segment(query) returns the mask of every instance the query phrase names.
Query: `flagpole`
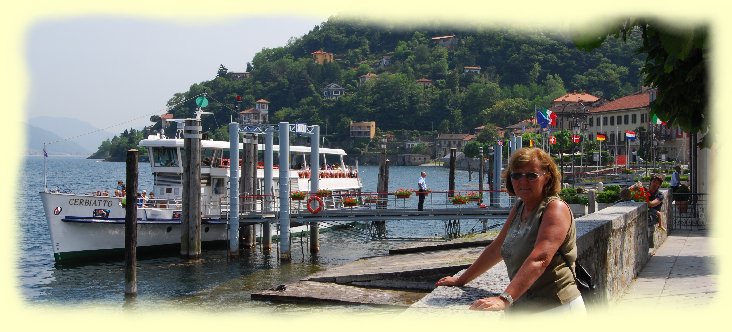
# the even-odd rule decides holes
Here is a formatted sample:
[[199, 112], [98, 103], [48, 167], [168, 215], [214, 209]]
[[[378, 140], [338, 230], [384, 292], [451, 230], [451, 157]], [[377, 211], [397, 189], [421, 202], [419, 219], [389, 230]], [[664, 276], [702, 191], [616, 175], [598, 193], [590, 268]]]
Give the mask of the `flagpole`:
[[613, 152], [613, 165], [614, 167], [612, 168], [617, 168], [618, 166], [618, 139], [620, 135], [618, 131], [618, 126], [615, 126], [615, 149]]

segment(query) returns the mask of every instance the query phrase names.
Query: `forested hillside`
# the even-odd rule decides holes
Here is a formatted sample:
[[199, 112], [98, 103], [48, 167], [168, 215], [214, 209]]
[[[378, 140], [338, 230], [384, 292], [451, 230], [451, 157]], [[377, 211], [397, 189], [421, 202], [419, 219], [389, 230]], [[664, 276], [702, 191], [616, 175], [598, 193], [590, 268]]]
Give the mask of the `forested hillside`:
[[[642, 57], [634, 51], [640, 44], [639, 34], [635, 34], [625, 43], [616, 39], [608, 39], [601, 47], [589, 52], [578, 50], [569, 38], [555, 33], [537, 30], [487, 29], [475, 30], [438, 25], [407, 27], [393, 27], [331, 18], [303, 36], [292, 39], [282, 47], [261, 50], [245, 68], [232, 68], [231, 72], [249, 71], [251, 77], [236, 80], [224, 64], [212, 64], [212, 80], [191, 85], [189, 90], [175, 95], [167, 102], [175, 118], [192, 117], [196, 106], [192, 98], [206, 92], [211, 102], [207, 110], [216, 114], [202, 118], [204, 127], [215, 138], [227, 138], [226, 127], [232, 117], [236, 119], [239, 111], [253, 106], [257, 99], [269, 100], [270, 123], [282, 121], [319, 124], [334, 142], [347, 139], [349, 121], [376, 121], [379, 130], [432, 130], [451, 133], [466, 132], [480, 125], [491, 124], [502, 127], [532, 116], [535, 108], [548, 107], [552, 100], [569, 91], [584, 91], [609, 100], [635, 92], [640, 89]], [[331, 82], [345, 88], [345, 94], [337, 99], [324, 99], [323, 90]], [[312, 53], [320, 50], [334, 54], [335, 61], [322, 64], [314, 62]], [[457, 43], [449, 47], [440, 46], [431, 38], [454, 35]], [[378, 77], [361, 84], [358, 78], [368, 73], [376, 73]], [[464, 73], [464, 66], [480, 67], [480, 73]], [[424, 86], [417, 83], [422, 77], [433, 81], [431, 86]], [[384, 66], [381, 61], [386, 56], [390, 63]]]

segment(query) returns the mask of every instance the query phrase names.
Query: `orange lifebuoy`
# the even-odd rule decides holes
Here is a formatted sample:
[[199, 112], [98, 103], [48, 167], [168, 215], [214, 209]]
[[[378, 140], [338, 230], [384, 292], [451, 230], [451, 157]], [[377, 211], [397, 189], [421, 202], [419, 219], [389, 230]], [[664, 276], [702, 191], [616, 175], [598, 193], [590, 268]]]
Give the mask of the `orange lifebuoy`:
[[[322, 209], [324, 205], [322, 198], [318, 196], [314, 195], [312, 197], [311, 195], [307, 202], [307, 208], [310, 213], [315, 214], [319, 213]], [[317, 207], [313, 208], [313, 206], [312, 202], [315, 202], [313, 201], [317, 202]]]

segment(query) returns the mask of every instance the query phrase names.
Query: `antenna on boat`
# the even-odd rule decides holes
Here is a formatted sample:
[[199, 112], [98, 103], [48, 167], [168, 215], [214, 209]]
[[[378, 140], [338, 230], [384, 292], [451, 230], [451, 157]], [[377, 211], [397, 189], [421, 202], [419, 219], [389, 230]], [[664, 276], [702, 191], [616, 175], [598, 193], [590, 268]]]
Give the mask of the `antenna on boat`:
[[43, 146], [44, 165], [44, 192], [48, 192], [47, 185], [47, 178], [46, 165], [47, 153], [46, 148], [46, 144], [44, 141]]

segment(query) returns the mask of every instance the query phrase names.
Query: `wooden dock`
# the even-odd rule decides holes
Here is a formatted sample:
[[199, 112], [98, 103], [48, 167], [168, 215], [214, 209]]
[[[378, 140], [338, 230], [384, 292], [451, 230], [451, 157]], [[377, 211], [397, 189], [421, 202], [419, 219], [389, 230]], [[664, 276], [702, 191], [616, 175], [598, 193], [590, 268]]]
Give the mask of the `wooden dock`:
[[362, 259], [340, 266], [319, 272], [297, 282], [258, 292], [252, 294], [251, 299], [280, 302], [329, 303], [406, 307], [416, 302], [435, 288], [434, 283], [441, 277], [455, 273], [468, 267], [477, 257], [488, 242], [485, 237], [468, 241], [459, 241], [432, 246], [412, 247], [383, 256]]

